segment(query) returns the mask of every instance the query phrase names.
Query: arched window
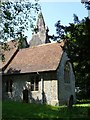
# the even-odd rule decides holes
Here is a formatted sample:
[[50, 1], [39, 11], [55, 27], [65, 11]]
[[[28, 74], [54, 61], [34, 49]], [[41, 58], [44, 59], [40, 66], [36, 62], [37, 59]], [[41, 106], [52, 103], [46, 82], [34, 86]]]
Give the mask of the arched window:
[[70, 83], [70, 64], [68, 60], [65, 64], [64, 69], [64, 82], [66, 83]]

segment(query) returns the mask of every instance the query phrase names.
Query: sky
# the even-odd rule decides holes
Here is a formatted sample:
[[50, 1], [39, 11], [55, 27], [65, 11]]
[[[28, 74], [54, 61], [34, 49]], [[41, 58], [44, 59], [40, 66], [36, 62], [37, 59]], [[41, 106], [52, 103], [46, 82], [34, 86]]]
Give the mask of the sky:
[[[73, 14], [76, 14], [79, 18], [81, 20], [85, 17], [89, 16], [88, 15], [88, 12], [84, 5], [84, 4], [81, 3], [80, 0], [75, 0], [77, 1], [73, 0], [75, 1], [72, 0], [72, 2], [69, 0], [70, 1], [66, 0], [67, 1], [62, 0], [64, 1], [62, 2], [63, 1], [59, 2], [60, 0], [51, 1], [49, 0], [49, 2], [46, 0], [46, 2], [41, 2], [44, 0], [41, 0], [40, 4], [41, 6], [42, 11], [44, 18], [46, 26], [48, 26], [49, 30], [49, 34], [51, 35], [55, 34], [53, 35], [56, 35], [56, 31], [55, 24], [58, 20], [60, 20], [62, 25], [69, 25], [69, 23], [73, 23]], [[27, 34], [25, 35], [29, 35], [28, 36], [27, 40], [29, 41], [32, 35], [32, 33], [31, 35], [29, 31], [25, 33]]]
[[[58, 20], [60, 20], [62, 25], [69, 25], [69, 23], [73, 23], [73, 14], [76, 14], [79, 18], [81, 20], [85, 17], [89, 16], [88, 15], [88, 12], [86, 8], [85, 9], [85, 5], [81, 3], [81, 0], [39, 0], [39, 2], [41, 6], [42, 13], [45, 21], [45, 25], [48, 26], [49, 30], [49, 35], [54, 35], [52, 34], [56, 35], [56, 31], [55, 24]], [[27, 37], [28, 42], [29, 42], [32, 36], [32, 32], [30, 31], [31, 30], [27, 31], [24, 33]], [[27, 3], [27, 1], [34, 2], [34, 0], [25, 0]], [[19, 0], [12, 0], [14, 1], [18, 1]], [[6, 1], [8, 0], [4, 0]], [[11, 1], [13, 1], [11, 0], [9, 0]], [[86, 1], [88, 0], [84, 0]]]

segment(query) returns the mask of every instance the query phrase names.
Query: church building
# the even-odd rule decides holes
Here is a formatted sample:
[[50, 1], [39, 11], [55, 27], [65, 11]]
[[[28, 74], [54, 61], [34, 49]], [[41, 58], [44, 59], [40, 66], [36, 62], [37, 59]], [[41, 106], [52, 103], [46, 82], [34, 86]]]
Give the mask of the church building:
[[50, 41], [48, 33], [48, 27], [46, 27], [42, 13], [41, 12], [38, 16], [36, 27], [32, 36], [32, 38], [30, 41], [28, 46], [26, 41], [22, 44], [26, 47], [22, 49], [17, 49], [17, 44], [15, 41], [11, 41], [7, 43], [10, 46], [9, 49], [3, 52], [5, 59], [6, 60], [2, 61], [2, 66], [0, 66], [0, 69], [2, 69], [2, 96], [3, 100], [9, 100], [25, 102], [30, 103], [34, 102], [35, 103], [39, 103], [44, 104], [42, 103], [53, 105], [67, 104], [67, 103], [71, 96], [73, 96], [73, 101], [75, 101], [75, 77], [73, 71], [72, 65], [69, 58], [68, 57], [67, 53], [63, 50], [64, 42], [64, 41], [53, 43]]

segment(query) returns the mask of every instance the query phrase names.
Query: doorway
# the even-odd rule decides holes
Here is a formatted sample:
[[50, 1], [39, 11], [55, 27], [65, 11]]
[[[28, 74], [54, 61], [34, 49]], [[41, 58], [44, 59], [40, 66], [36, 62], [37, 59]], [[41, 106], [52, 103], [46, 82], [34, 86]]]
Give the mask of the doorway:
[[23, 91], [23, 102], [28, 103], [29, 101], [28, 94], [28, 90], [26, 89], [24, 90]]

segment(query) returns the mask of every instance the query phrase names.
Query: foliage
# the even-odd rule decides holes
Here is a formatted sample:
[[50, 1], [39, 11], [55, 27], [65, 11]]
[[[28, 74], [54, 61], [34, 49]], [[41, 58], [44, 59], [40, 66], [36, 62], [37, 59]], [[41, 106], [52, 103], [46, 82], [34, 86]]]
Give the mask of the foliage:
[[[26, 36], [24, 34], [25, 30], [29, 30], [30, 27], [32, 31], [34, 27], [34, 21], [36, 20], [36, 16], [39, 10], [40, 10], [40, 6], [38, 2], [38, 0], [34, 0], [36, 1], [33, 3], [32, 3], [28, 1], [22, 0], [17, 0], [19, 1], [14, 2], [16, 1], [12, 2], [11, 1], [3, 2], [2, 2], [0, 6], [1, 16], [0, 28], [0, 32], [1, 36], [0, 35], [0, 40], [3, 40], [5, 42], [8, 38], [10, 39], [14, 39], [22, 37], [25, 39]], [[22, 40], [23, 42], [23, 39]]]
[[90, 99], [83, 99], [81, 100], [77, 100], [78, 105], [79, 104], [83, 104], [90, 103]]
[[79, 95], [80, 99], [85, 98], [90, 98], [90, 92], [89, 94], [90, 90], [90, 20], [89, 18], [85, 18], [80, 21], [76, 15], [74, 13], [74, 23], [70, 23], [69, 26], [64, 26], [60, 24], [60, 21], [57, 22], [55, 26], [56, 26], [56, 30], [59, 38], [66, 39], [66, 47], [64, 47], [64, 50], [66, 50], [68, 54], [69, 58], [70, 56], [71, 61], [73, 64], [75, 74], [76, 78], [76, 87], [79, 87], [80, 90]]
[[27, 118], [27, 120], [31, 118], [40, 118], [38, 119], [43, 118], [58, 118], [58, 119], [62, 118], [66, 119], [65, 118], [71, 119], [72, 118], [80, 118], [78, 119], [82, 118], [80, 119], [85, 118], [86, 118], [90, 117], [88, 115], [88, 110], [90, 107], [90, 103], [89, 106], [84, 106], [86, 107], [82, 106], [84, 107], [74, 105], [74, 106], [71, 110], [69, 109], [65, 106], [56, 106], [44, 105], [40, 104], [30, 103], [26, 104], [28, 103], [11, 102], [10, 101], [8, 102], [3, 102], [2, 105], [2, 112], [3, 120], [16, 119], [22, 120], [22, 119], [26, 120]]
[[88, 0], [84, 2], [83, 0], [80, 2], [86, 5], [84, 6], [88, 9], [86, 10], [90, 10], [90, 1]]

